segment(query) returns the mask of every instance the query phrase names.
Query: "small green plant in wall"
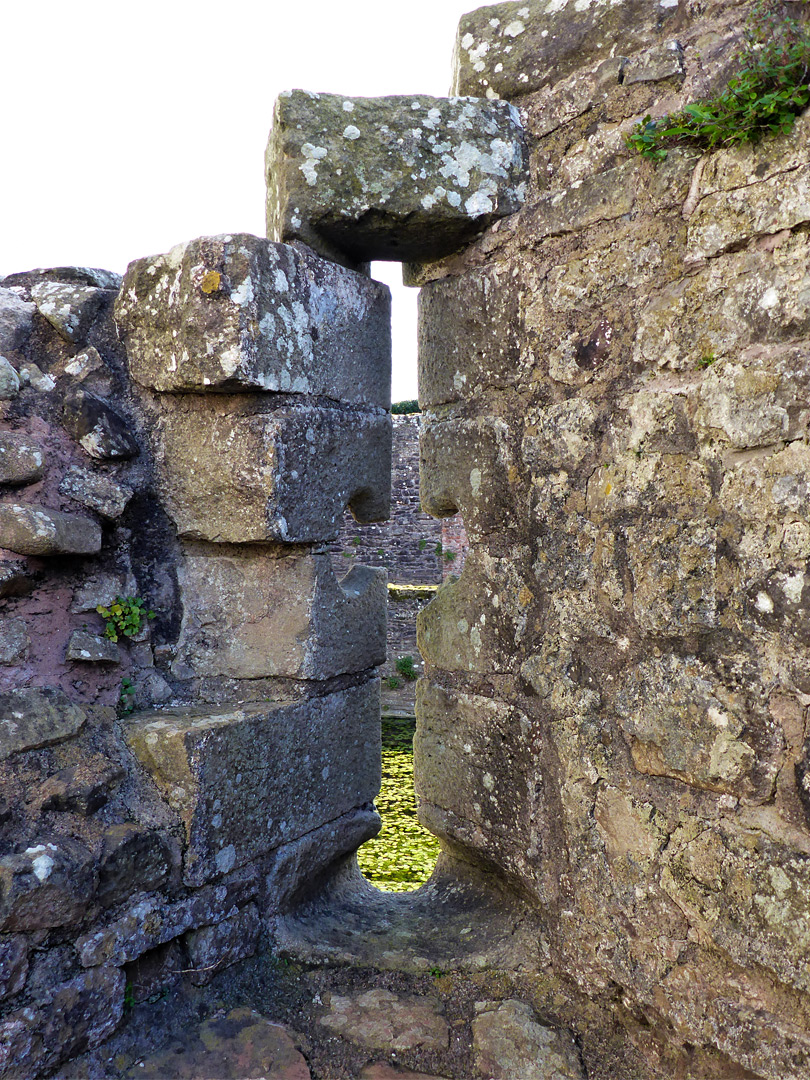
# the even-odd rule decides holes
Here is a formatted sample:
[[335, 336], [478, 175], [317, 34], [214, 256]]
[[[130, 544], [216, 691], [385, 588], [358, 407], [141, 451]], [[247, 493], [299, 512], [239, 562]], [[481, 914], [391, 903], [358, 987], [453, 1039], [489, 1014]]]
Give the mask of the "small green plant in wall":
[[106, 620], [104, 636], [113, 642], [117, 642], [120, 636], [131, 638], [137, 636], [146, 621], [155, 618], [155, 613], [151, 610], [147, 610], [145, 602], [142, 598], [130, 596], [126, 597], [118, 596], [110, 607], [99, 605], [95, 610]]
[[666, 159], [669, 147], [686, 146], [710, 149], [757, 141], [766, 135], [789, 134], [796, 118], [810, 102], [810, 28], [787, 16], [780, 0], [759, 0], [746, 24], [743, 44], [737, 55], [738, 69], [725, 88], [713, 97], [686, 105], [681, 112], [655, 119], [645, 116], [626, 137], [627, 145], [642, 155], [657, 161]]
[[135, 708], [135, 687], [131, 678], [124, 677], [121, 682], [118, 705], [120, 714], [125, 715], [131, 714]]
[[704, 369], [709, 367], [717, 361], [717, 357], [713, 350], [708, 350], [698, 361], [696, 366], [700, 369]]
[[418, 677], [418, 672], [415, 667], [413, 656], [409, 655], [405, 655], [396, 659], [395, 664], [396, 671], [408, 681], [415, 681]]

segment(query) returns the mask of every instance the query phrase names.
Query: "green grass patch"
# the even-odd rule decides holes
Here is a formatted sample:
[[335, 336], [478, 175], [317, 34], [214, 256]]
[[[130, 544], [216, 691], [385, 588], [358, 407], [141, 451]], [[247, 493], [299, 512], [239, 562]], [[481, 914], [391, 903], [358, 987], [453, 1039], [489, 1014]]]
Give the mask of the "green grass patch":
[[411, 718], [392, 717], [382, 719], [382, 785], [376, 804], [383, 821], [381, 833], [361, 848], [358, 854], [360, 868], [368, 880], [382, 890], [400, 892], [416, 890], [425, 882], [433, 870], [439, 851], [439, 841], [419, 824], [416, 813], [416, 801], [413, 783], [413, 739], [415, 723]]

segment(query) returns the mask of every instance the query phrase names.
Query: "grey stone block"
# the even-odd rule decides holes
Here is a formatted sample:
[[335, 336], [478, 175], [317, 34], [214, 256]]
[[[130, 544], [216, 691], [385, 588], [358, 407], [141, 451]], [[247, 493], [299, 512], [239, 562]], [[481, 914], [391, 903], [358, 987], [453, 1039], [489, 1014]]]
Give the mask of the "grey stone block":
[[66, 661], [78, 661], [88, 663], [120, 663], [120, 657], [117, 644], [103, 637], [81, 630], [74, 630], [71, 635], [67, 647], [65, 657]]
[[94, 287], [50, 281], [43, 281], [31, 288], [31, 296], [39, 311], [65, 340], [71, 343], [77, 342], [85, 335], [105, 296], [105, 291]]
[[31, 333], [36, 305], [23, 300], [17, 293], [3, 286], [0, 290], [0, 354], [5, 355], [15, 353], [23, 349]]
[[183, 607], [183, 621], [173, 670], [180, 678], [189, 670], [199, 677], [262, 678], [270, 675], [321, 679], [373, 667], [385, 661], [386, 571], [356, 565], [340, 583], [335, 577], [329, 556], [277, 548], [190, 544], [178, 571]]
[[171, 709], [142, 714], [128, 725], [126, 740], [186, 827], [185, 878], [187, 885], [200, 885], [305, 834], [351, 810], [372, 801], [380, 786], [379, 681], [375, 681], [298, 703], [258, 703], [229, 707]]
[[54, 688], [27, 688], [8, 691], [0, 695], [0, 760], [5, 760], [11, 753], [34, 749], [64, 741], [77, 733], [85, 723], [86, 713], [81, 707], [71, 702], [61, 690]]
[[24, 435], [7, 432], [0, 432], [0, 483], [15, 485], [32, 483], [43, 475], [45, 458], [43, 447], [38, 443]]
[[27, 625], [25, 620], [19, 617], [0, 618], [0, 665], [8, 665], [15, 664], [27, 658], [30, 645], [30, 639]]
[[23, 936], [7, 936], [0, 944], [0, 1000], [10, 997], [17, 993], [23, 988], [28, 970], [28, 942]]
[[16, 370], [6, 357], [0, 356], [0, 400], [10, 400], [16, 397], [20, 390], [21, 382], [19, 375]]
[[248, 904], [244, 909], [220, 923], [189, 932], [185, 938], [189, 959], [189, 966], [194, 969], [190, 974], [190, 981], [196, 985], [207, 985], [219, 970], [255, 953], [261, 929], [261, 920], [256, 904]]
[[109, 519], [114, 520], [121, 516], [134, 493], [127, 485], [118, 483], [109, 477], [74, 466], [69, 469], [59, 486], [60, 493], [69, 497]]
[[618, 51], [628, 57], [641, 46], [648, 47], [657, 39], [676, 32], [678, 3], [652, 4], [647, 0], [623, 0], [619, 3], [582, 3], [577, 0], [511, 0], [507, 2], [480, 7], [462, 16], [458, 29], [454, 60], [453, 93], [515, 98], [557, 83], [575, 71], [592, 68]]
[[93, 393], [77, 387], [68, 392], [65, 399], [63, 413], [65, 426], [90, 457], [100, 461], [127, 459], [137, 455], [139, 450], [137, 442], [130, 430], [128, 422], [106, 402]]
[[284, 240], [300, 239], [329, 256], [363, 262], [369, 260], [424, 261], [450, 254], [497, 219], [516, 212], [524, 201], [528, 168], [523, 131], [517, 111], [507, 103], [465, 98], [436, 98], [416, 95], [379, 98], [353, 98], [295, 90], [283, 93], [277, 101], [266, 155], [268, 236]]
[[37, 504], [7, 504], [0, 505], [0, 547], [25, 555], [93, 554], [101, 550], [102, 538], [98, 524], [90, 519], [56, 511]]
[[324, 260], [308, 250], [270, 242], [248, 234], [199, 238], [163, 254], [131, 262], [116, 307], [116, 320], [126, 340], [133, 378], [157, 391], [271, 391], [317, 395], [386, 408], [390, 405], [390, 293], [385, 285]]
[[391, 462], [391, 420], [386, 414], [310, 407], [270, 410], [256, 396], [177, 395], [166, 404], [157, 431], [160, 482], [167, 509], [181, 536], [221, 543], [280, 542], [318, 542], [336, 538], [346, 505], [360, 522], [383, 520], [389, 513]]
[[59, 837], [57, 841], [37, 844], [18, 854], [8, 855], [0, 859], [0, 928], [4, 931], [31, 931], [73, 924], [82, 918], [92, 898], [94, 879], [92, 854], [81, 844], [72, 838]]

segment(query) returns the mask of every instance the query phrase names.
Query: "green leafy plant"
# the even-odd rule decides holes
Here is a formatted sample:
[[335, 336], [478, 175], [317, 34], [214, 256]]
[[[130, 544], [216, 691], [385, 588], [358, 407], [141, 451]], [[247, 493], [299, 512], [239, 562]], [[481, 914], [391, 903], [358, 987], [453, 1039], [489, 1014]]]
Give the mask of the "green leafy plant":
[[155, 612], [146, 609], [145, 601], [138, 597], [127, 597], [117, 596], [114, 603], [108, 608], [102, 605], [97, 606], [96, 610], [106, 621], [104, 636], [113, 642], [117, 642], [120, 636], [131, 638], [139, 633], [146, 620], [155, 619]]
[[400, 415], [417, 413], [421, 411], [417, 399], [409, 399], [391, 404], [391, 411], [392, 415]]
[[124, 992], [123, 1007], [124, 1013], [130, 1013], [135, 1006], [134, 987], [131, 982], [127, 982], [125, 986]]
[[396, 676], [390, 676], [386, 679], [388, 688], [394, 690], [398, 689], [402, 685], [400, 681]]
[[127, 715], [133, 712], [135, 707], [135, 687], [133, 681], [127, 677], [122, 678], [119, 696], [119, 709], [121, 713]]
[[716, 362], [718, 358], [713, 351], [709, 351], [698, 360], [696, 367], [700, 369], [704, 369], [707, 368]]
[[756, 141], [769, 134], [789, 133], [797, 116], [810, 102], [810, 29], [785, 15], [779, 0], [759, 0], [746, 24], [743, 43], [736, 57], [739, 67], [724, 89], [714, 96], [686, 105], [681, 112], [654, 120], [647, 114], [626, 137], [627, 145], [642, 155], [657, 161], [665, 160], [669, 148], [681, 145], [709, 149]]
[[418, 677], [418, 673], [415, 667], [414, 658], [410, 655], [405, 655], [396, 659], [395, 663], [395, 667], [398, 673], [402, 675], [407, 681], [415, 681]]

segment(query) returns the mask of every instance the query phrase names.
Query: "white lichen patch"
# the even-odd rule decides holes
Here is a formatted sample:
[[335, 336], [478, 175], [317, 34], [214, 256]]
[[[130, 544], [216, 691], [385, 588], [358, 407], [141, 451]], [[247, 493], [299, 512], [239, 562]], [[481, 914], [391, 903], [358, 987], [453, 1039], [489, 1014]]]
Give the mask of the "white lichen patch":
[[327, 148], [319, 146], [306, 142], [301, 146], [301, 151], [306, 160], [298, 167], [303, 174], [309, 186], [314, 186], [317, 182], [317, 164], [327, 157], [328, 152]]

